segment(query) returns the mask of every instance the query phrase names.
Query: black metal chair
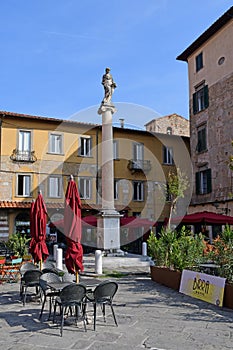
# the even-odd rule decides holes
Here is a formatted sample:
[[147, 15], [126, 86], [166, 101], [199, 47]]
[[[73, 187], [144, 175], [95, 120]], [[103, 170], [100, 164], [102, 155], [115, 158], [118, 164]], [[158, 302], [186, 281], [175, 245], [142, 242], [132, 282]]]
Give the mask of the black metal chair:
[[[88, 292], [86, 296], [86, 300], [92, 303], [94, 308], [94, 331], [96, 328], [96, 324], [97, 304], [101, 305], [103, 315], [104, 319], [104, 322], [106, 322], [105, 313], [105, 306], [108, 305], [110, 306], [113, 318], [116, 325], [117, 326], [118, 326], [116, 318], [113, 307], [113, 299], [118, 289], [118, 285], [116, 282], [112, 281], [105, 281], [101, 283], [93, 290], [95, 291], [91, 292]], [[84, 313], [86, 314], [86, 309]]]
[[83, 306], [83, 304], [86, 294], [86, 288], [84, 285], [80, 284], [70, 284], [62, 289], [59, 296], [55, 299], [54, 311], [53, 318], [53, 322], [55, 321], [56, 309], [57, 306], [60, 306], [61, 314], [61, 322], [60, 331], [61, 337], [63, 333], [64, 319], [65, 311], [67, 308], [70, 309], [73, 307], [75, 308], [75, 319], [77, 323], [79, 316], [79, 310], [81, 311], [83, 320], [84, 329], [86, 332], [86, 322], [84, 313], [85, 309]]
[[48, 297], [49, 299], [49, 314], [48, 319], [50, 319], [52, 307], [52, 303], [55, 297], [59, 295], [59, 291], [55, 291], [50, 288], [48, 284], [51, 282], [54, 283], [60, 283], [61, 281], [60, 277], [56, 274], [52, 272], [46, 272], [48, 273], [44, 273], [40, 276], [39, 283], [43, 297], [42, 305], [39, 317], [41, 320], [44, 309], [45, 304], [47, 300]]
[[20, 268], [20, 273], [21, 277], [20, 284], [20, 295], [22, 295], [22, 290], [23, 286], [22, 286], [24, 282], [24, 275], [26, 271], [33, 270], [39, 270], [39, 269], [35, 264], [31, 262], [27, 262], [27, 263], [22, 264]]
[[42, 274], [43, 273], [39, 270], [29, 270], [24, 273], [23, 278], [22, 287], [22, 291], [23, 305], [25, 305], [26, 301], [28, 288], [36, 288], [36, 293], [38, 296], [39, 290], [39, 280]]

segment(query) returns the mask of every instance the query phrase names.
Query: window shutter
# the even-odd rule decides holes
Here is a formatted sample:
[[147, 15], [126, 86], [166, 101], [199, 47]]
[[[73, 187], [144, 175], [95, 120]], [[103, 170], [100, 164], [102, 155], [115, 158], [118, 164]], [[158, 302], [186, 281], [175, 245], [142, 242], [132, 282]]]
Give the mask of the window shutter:
[[197, 172], [196, 175], [196, 195], [199, 195], [200, 193], [200, 172]]
[[198, 112], [197, 97], [197, 93], [194, 93], [193, 96], [193, 114], [196, 114]]
[[208, 89], [208, 85], [205, 85], [204, 88], [204, 107], [207, 108], [208, 108], [209, 104], [209, 96]]
[[212, 191], [212, 184], [211, 173], [211, 169], [207, 169], [206, 171], [207, 175], [207, 193], [211, 193]]
[[204, 128], [203, 131], [203, 150], [206, 150], [207, 148], [207, 143], [206, 132], [206, 128]]
[[78, 156], [81, 156], [82, 152], [81, 154], [81, 137], [78, 137]]
[[89, 143], [90, 141], [89, 146], [90, 144], [89, 156], [92, 156], [92, 137], [90, 137], [90, 139]]

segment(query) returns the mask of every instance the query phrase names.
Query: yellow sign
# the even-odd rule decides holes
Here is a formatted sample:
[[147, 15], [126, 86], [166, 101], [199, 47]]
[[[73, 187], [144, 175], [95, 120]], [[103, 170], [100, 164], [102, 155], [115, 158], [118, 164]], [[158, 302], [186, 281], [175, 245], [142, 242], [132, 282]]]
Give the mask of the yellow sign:
[[187, 270], [183, 270], [182, 273], [180, 287], [179, 291], [182, 293], [201, 300], [214, 304], [218, 306], [223, 306], [223, 300], [225, 284], [226, 279], [219, 277], [210, 275], [203, 273], [192, 271]]

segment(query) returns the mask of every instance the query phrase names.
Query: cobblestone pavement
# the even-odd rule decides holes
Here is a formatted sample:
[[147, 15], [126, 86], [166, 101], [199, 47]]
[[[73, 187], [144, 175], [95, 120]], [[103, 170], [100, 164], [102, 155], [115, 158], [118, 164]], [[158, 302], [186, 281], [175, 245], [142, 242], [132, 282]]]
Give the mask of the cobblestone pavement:
[[186, 296], [153, 282], [148, 275], [131, 275], [115, 279], [119, 284], [119, 289], [115, 297], [114, 307], [118, 322], [118, 327], [116, 327], [110, 313], [106, 315], [108, 322], [104, 323], [100, 313], [98, 314], [96, 331], [94, 331], [92, 321], [87, 327], [87, 332], [84, 331], [82, 321], [77, 325], [65, 324], [62, 338], [60, 334], [59, 325], [46, 320], [48, 313], [44, 314], [41, 323], [38, 318], [41, 305], [37, 300], [30, 299], [23, 308], [19, 293], [19, 283], [7, 283], [0, 285], [0, 349], [9, 350], [37, 350], [48, 349], [52, 350], [67, 349], [110, 350], [123, 349], [127, 350], [144, 349], [189, 350], [218, 350], [233, 349], [233, 310], [220, 308]]

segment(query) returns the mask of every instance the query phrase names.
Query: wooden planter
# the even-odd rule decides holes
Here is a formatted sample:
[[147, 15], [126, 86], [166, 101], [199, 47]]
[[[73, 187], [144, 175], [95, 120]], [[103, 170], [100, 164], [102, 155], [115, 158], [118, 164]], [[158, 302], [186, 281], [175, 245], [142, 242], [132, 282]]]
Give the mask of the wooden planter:
[[166, 286], [175, 290], [179, 290], [180, 283], [181, 277], [181, 273], [180, 271], [170, 270], [169, 268], [154, 266], [150, 266], [151, 272], [151, 276], [152, 280], [156, 282]]
[[226, 283], [224, 293], [223, 306], [225, 307], [229, 307], [227, 308], [233, 309], [233, 284]]
[[[160, 284], [164, 285], [175, 290], [179, 291], [180, 282], [181, 278], [181, 272], [168, 269], [169, 268], [154, 266], [150, 266], [151, 272], [151, 279], [156, 282]], [[226, 283], [224, 293], [223, 306], [228, 308], [233, 309], [233, 284]]]

